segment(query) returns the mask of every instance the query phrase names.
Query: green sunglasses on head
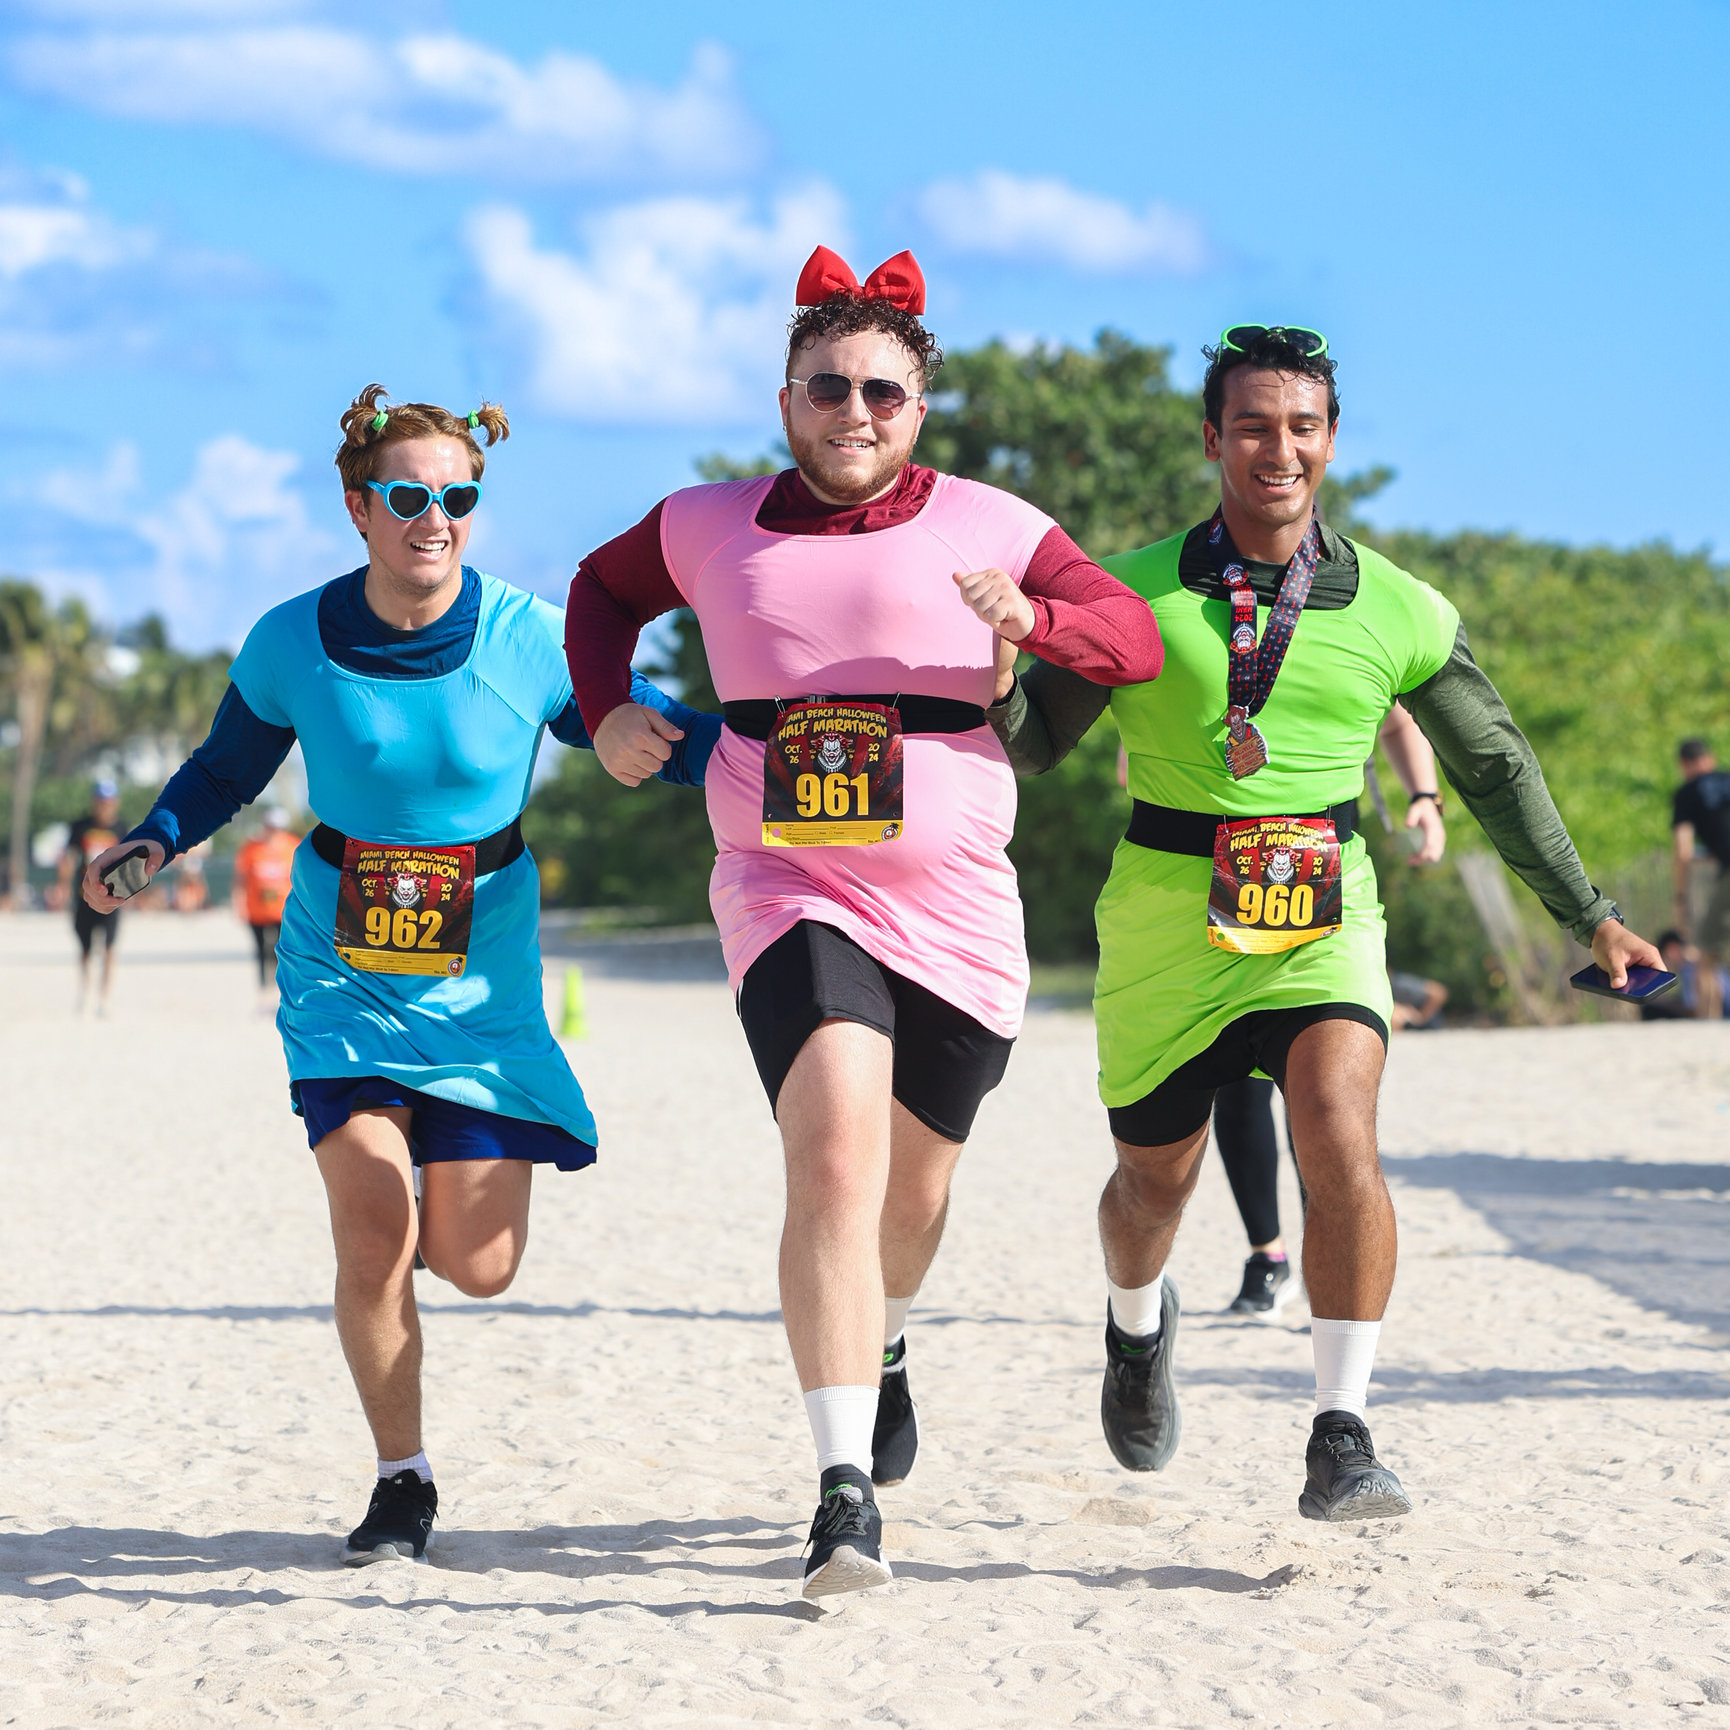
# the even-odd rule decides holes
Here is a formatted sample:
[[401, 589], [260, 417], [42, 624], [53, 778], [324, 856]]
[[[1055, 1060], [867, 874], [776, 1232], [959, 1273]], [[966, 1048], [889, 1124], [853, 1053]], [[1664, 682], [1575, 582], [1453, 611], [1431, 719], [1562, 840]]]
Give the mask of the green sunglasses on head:
[[1219, 348], [1243, 353], [1251, 342], [1263, 337], [1272, 337], [1291, 345], [1306, 359], [1318, 358], [1326, 354], [1328, 347], [1327, 339], [1320, 333], [1306, 327], [1274, 326], [1259, 324], [1235, 324], [1224, 329], [1219, 340]]

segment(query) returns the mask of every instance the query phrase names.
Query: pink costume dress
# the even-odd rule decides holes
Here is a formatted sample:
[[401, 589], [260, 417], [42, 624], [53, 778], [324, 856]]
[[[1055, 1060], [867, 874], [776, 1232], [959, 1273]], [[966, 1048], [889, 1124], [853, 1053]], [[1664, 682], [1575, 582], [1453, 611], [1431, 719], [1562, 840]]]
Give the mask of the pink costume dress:
[[[1053, 520], [1011, 493], [942, 474], [912, 519], [862, 536], [791, 535], [764, 530], [754, 520], [774, 477], [692, 487], [669, 496], [660, 515], [662, 550], [669, 573], [700, 622], [715, 687], [722, 701], [895, 693], [991, 704], [998, 638], [963, 601], [952, 575], [998, 567], [1019, 583]], [[1006, 853], [1018, 807], [1014, 777], [994, 732], [985, 724], [967, 733], [906, 735], [904, 829], [896, 840], [859, 846], [781, 848], [762, 842], [765, 745], [725, 728], [707, 770], [708, 811], [718, 850], [709, 893], [735, 993], [755, 958], [802, 919], [826, 923], [843, 932], [881, 964], [923, 986], [1005, 1038], [1020, 1031], [1028, 977], [1018, 885]]]

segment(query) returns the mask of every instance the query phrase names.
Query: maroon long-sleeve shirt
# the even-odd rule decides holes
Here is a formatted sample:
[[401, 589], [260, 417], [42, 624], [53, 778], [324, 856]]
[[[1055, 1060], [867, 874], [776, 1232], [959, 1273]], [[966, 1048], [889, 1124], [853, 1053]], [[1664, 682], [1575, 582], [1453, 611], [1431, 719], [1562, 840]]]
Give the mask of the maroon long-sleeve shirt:
[[[1052, 527], [1036, 548], [1020, 586], [1035, 614], [1034, 629], [1019, 647], [1107, 687], [1141, 682], [1159, 675], [1164, 652], [1151, 609], [1139, 595], [1091, 561], [1061, 528]], [[591, 553], [578, 567], [567, 602], [566, 651], [576, 698], [591, 736], [608, 713], [630, 699], [630, 664], [641, 629], [653, 619], [686, 604], [666, 564], [661, 541], [661, 504], [639, 523]], [[769, 532], [805, 535], [867, 535], [916, 517], [935, 485], [936, 471], [909, 464], [888, 493], [861, 506], [828, 506], [813, 495], [796, 468], [780, 473], [758, 510], [755, 523]]]

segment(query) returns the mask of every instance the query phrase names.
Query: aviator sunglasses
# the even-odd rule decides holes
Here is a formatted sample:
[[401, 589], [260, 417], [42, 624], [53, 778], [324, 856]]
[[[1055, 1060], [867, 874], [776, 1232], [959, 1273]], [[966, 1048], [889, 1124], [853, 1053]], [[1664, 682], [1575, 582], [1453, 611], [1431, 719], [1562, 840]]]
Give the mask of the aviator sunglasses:
[[868, 412], [874, 419], [887, 421], [894, 418], [907, 403], [910, 394], [901, 384], [886, 379], [872, 378], [857, 381], [836, 372], [819, 372], [807, 379], [789, 378], [787, 383], [801, 385], [811, 408], [824, 413], [834, 412], [846, 404], [857, 385]]
[[399, 481], [384, 483], [369, 479], [363, 485], [381, 496], [393, 515], [404, 522], [412, 522], [428, 511], [433, 502], [437, 502], [449, 521], [460, 521], [472, 513], [480, 501], [483, 489], [480, 482], [450, 483], [441, 489], [435, 490], [421, 483]]
[[1328, 341], [1321, 333], [1305, 327], [1271, 326], [1260, 324], [1237, 324], [1227, 327], [1221, 334], [1219, 345], [1221, 349], [1242, 352], [1254, 341], [1263, 337], [1272, 337], [1293, 346], [1305, 359], [1319, 358], [1327, 353]]

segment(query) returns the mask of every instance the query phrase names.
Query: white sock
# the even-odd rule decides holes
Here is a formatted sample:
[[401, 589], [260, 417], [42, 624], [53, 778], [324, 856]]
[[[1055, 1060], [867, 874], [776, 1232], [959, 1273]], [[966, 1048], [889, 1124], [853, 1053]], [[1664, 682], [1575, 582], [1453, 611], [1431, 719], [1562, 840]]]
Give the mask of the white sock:
[[433, 1475], [426, 1455], [423, 1449], [414, 1456], [397, 1460], [378, 1459], [378, 1474], [381, 1479], [387, 1479], [402, 1471], [413, 1469], [424, 1483], [432, 1483]]
[[1134, 1288], [1121, 1287], [1108, 1279], [1111, 1315], [1120, 1331], [1129, 1336], [1154, 1340], [1160, 1335], [1162, 1321], [1162, 1275], [1146, 1286]]
[[814, 1389], [803, 1395], [817, 1453], [819, 1473], [841, 1464], [868, 1473], [873, 1457], [872, 1443], [879, 1393], [877, 1386], [839, 1386]]
[[891, 1350], [903, 1335], [910, 1309], [918, 1293], [903, 1298], [885, 1296], [885, 1352]]
[[1361, 1419], [1365, 1417], [1368, 1387], [1381, 1327], [1380, 1321], [1336, 1320], [1312, 1317], [1311, 1326], [1316, 1385], [1315, 1410], [1318, 1416], [1327, 1411], [1344, 1411]]

